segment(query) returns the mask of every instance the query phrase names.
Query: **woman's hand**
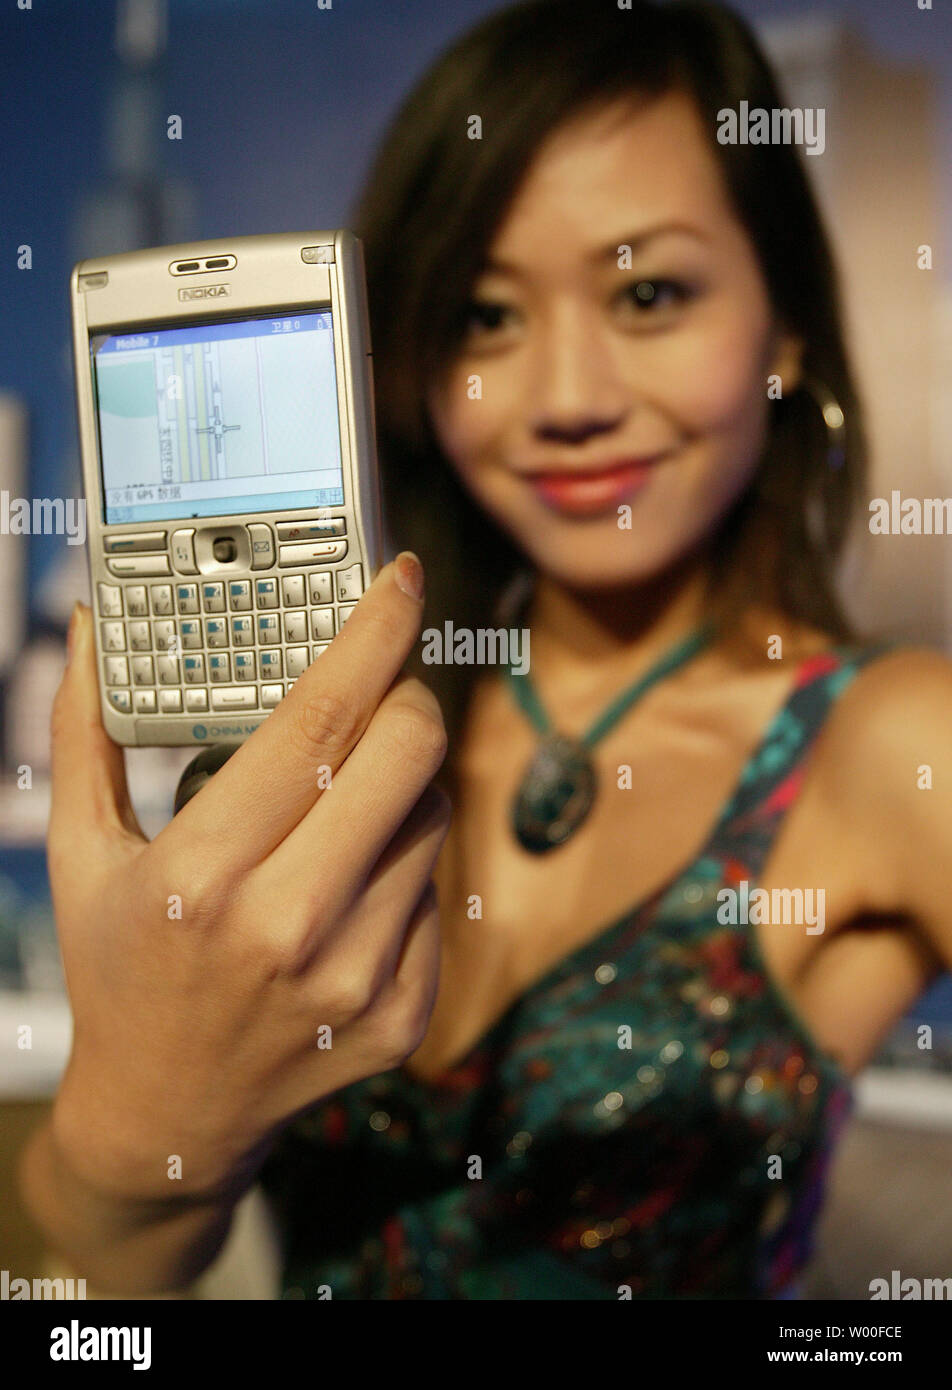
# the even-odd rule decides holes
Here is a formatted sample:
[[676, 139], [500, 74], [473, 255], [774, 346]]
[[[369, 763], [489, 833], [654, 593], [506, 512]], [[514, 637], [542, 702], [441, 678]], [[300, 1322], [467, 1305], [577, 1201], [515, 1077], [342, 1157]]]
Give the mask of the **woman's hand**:
[[383, 569], [328, 650], [308, 668], [279, 707], [151, 844], [142, 835], [129, 802], [122, 751], [106, 736], [100, 718], [91, 612], [81, 608], [72, 627], [72, 653], [53, 711], [53, 796], [48, 851], [52, 895], [74, 1021], [73, 1048], [51, 1119], [57, 1143], [83, 1178], [112, 1194], [146, 1200], [168, 1196], [216, 1197], [248, 1186], [281, 1126], [300, 1111], [349, 1083], [397, 1065], [420, 1045], [435, 1001], [439, 961], [438, 915], [430, 875], [450, 822], [447, 798], [430, 785], [445, 755], [445, 733], [436, 699], [420, 683], [399, 675], [420, 627], [422, 572], [413, 557], [401, 557]]

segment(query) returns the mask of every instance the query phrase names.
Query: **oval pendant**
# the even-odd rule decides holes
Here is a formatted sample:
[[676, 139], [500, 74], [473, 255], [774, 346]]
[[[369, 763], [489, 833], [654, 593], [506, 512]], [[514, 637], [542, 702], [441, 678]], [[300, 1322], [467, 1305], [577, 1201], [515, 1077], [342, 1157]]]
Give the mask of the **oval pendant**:
[[531, 853], [543, 853], [565, 842], [585, 819], [594, 801], [597, 787], [596, 774], [587, 749], [577, 741], [560, 734], [552, 734], [543, 739], [527, 769], [513, 802], [512, 823], [517, 839]]

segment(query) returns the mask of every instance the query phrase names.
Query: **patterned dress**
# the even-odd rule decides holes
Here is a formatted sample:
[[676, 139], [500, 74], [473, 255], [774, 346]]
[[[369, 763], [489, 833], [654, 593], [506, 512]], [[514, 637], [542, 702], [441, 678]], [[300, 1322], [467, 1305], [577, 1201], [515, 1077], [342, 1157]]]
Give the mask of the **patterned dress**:
[[561, 961], [524, 993], [460, 1063], [424, 1084], [401, 1068], [351, 1085], [306, 1113], [284, 1131], [260, 1176], [286, 1237], [282, 1298], [441, 1299], [767, 1298], [788, 1296], [807, 1257], [830, 1154], [851, 1106], [850, 1080], [835, 1058], [819, 1047], [766, 971], [753, 927], [724, 907], [723, 888], [752, 892], [780, 827], [802, 784], [809, 751], [833, 703], [861, 666], [883, 648], [839, 648], [804, 662], [786, 704], [769, 724], [702, 850], [676, 877]]

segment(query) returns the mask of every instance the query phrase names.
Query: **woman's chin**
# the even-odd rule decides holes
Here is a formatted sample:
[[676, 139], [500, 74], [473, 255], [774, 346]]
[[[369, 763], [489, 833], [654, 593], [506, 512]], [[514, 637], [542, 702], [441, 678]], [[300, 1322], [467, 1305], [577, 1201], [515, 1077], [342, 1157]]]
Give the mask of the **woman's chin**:
[[659, 546], [657, 537], [644, 544], [628, 533], [622, 546], [616, 537], [613, 545], [579, 542], [569, 551], [534, 545], [524, 548], [528, 562], [540, 573], [564, 587], [578, 591], [630, 590], [650, 583], [689, 557], [692, 547], [684, 545]]

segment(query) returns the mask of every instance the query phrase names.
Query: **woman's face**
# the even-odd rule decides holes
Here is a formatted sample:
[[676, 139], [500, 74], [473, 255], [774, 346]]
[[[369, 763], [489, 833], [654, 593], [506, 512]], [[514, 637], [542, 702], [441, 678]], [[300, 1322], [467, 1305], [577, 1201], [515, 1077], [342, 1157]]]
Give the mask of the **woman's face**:
[[[542, 571], [577, 589], [621, 586], [647, 579], [681, 557], [711, 532], [757, 467], [767, 424], [767, 375], [779, 372], [786, 395], [798, 384], [799, 347], [776, 326], [754, 250], [735, 215], [695, 107], [687, 96], [673, 92], [637, 110], [624, 102], [561, 126], [539, 151], [489, 252], [489, 267], [474, 287], [469, 326], [461, 350], [428, 400], [437, 437], [468, 490]], [[619, 257], [630, 246], [630, 266]]]

